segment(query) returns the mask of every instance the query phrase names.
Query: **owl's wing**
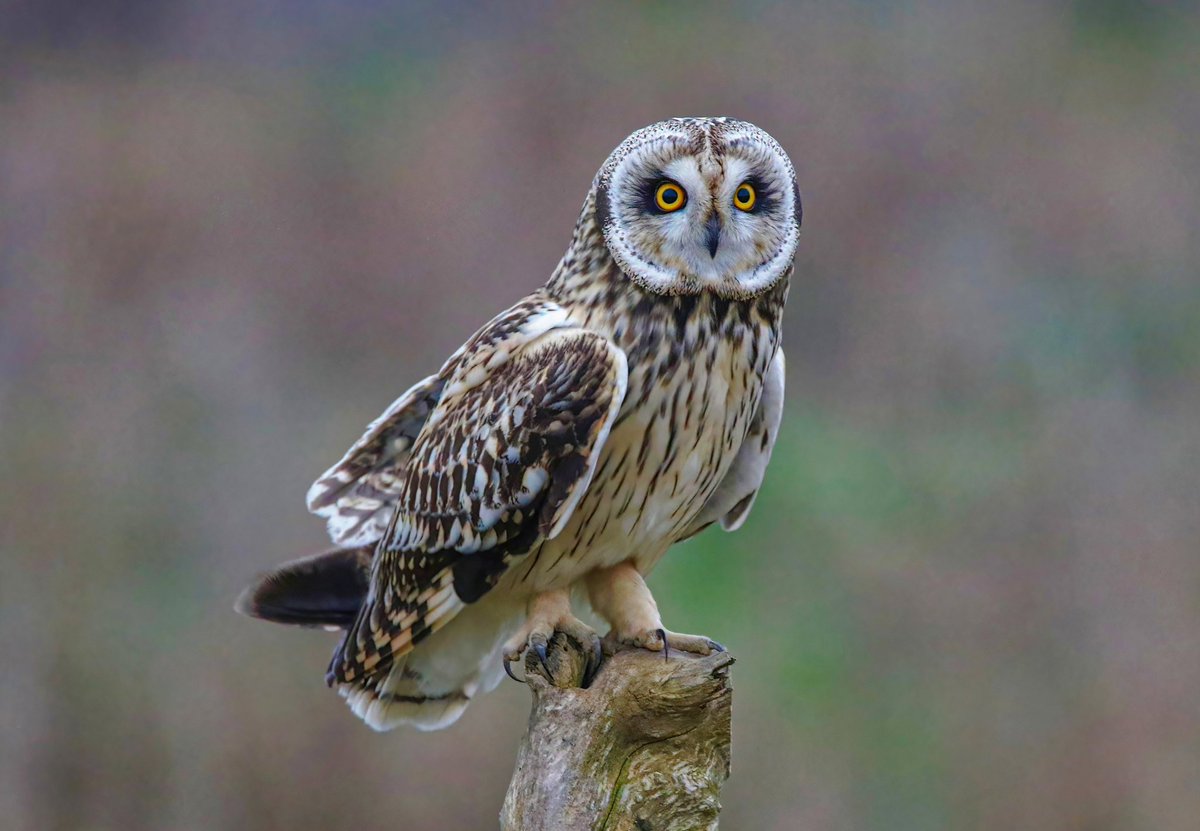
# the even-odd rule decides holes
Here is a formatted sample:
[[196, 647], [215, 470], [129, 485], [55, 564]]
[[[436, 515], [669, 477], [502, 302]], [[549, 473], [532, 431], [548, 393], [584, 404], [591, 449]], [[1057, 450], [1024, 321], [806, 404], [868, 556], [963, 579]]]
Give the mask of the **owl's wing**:
[[377, 677], [399, 657], [493, 587], [513, 559], [561, 531], [590, 482], [601, 449], [623, 401], [627, 379], [626, 355], [604, 336], [560, 324], [521, 343], [514, 337], [470, 351], [444, 390], [413, 448], [401, 482], [393, 520], [376, 554], [369, 596], [330, 664], [329, 681], [343, 683]]
[[730, 468], [699, 514], [681, 538], [686, 538], [694, 535], [717, 520], [726, 531], [734, 531], [741, 527], [748, 516], [764, 477], [779, 430], [783, 411], [785, 368], [784, 354], [781, 347], [776, 353], [764, 379], [764, 385], [760, 400], [746, 435]]
[[409, 389], [368, 426], [366, 432], [347, 452], [341, 460], [318, 478], [307, 493], [307, 504], [310, 511], [326, 519], [328, 532], [334, 543], [350, 547], [369, 545], [382, 537], [392, 516], [409, 453], [428, 417], [440, 398], [445, 384], [441, 374], [426, 378]]

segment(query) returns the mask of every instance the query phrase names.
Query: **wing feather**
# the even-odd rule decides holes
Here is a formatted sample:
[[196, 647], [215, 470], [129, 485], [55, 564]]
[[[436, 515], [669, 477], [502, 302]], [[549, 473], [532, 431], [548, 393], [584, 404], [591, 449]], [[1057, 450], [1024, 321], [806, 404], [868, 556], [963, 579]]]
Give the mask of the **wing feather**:
[[735, 531], [744, 523], [750, 512], [764, 477], [779, 430], [783, 409], [785, 373], [784, 351], [780, 347], [776, 352], [765, 378], [761, 397], [748, 431], [730, 468], [700, 513], [685, 532], [682, 538], [693, 536], [714, 522], [719, 522], [726, 531]]
[[481, 347], [461, 363], [411, 450], [391, 524], [377, 552], [368, 599], [331, 663], [330, 680], [344, 683], [381, 673], [419, 641], [447, 623], [465, 604], [480, 599], [499, 579], [513, 559], [561, 531], [591, 481], [601, 449], [624, 398], [628, 372], [624, 353], [604, 336], [558, 323], [548, 329], [527, 326], [533, 337], [506, 339], [502, 359]]
[[409, 389], [368, 426], [366, 432], [347, 452], [341, 460], [318, 478], [306, 495], [309, 510], [327, 520], [327, 529], [334, 543], [349, 547], [368, 545], [382, 537], [390, 521], [400, 487], [402, 474], [411, 449], [427, 419], [441, 397], [444, 381], [439, 374], [426, 378]]
[[346, 547], [372, 544], [382, 538], [391, 520], [413, 445], [432, 414], [438, 419], [444, 412], [436, 409], [441, 398], [461, 395], [499, 366], [521, 345], [568, 322], [564, 308], [536, 294], [502, 312], [486, 324], [448, 359], [438, 374], [426, 378], [409, 389], [368, 426], [366, 431], [341, 460], [314, 482], [307, 495], [309, 510], [327, 520], [327, 528], [333, 542]]

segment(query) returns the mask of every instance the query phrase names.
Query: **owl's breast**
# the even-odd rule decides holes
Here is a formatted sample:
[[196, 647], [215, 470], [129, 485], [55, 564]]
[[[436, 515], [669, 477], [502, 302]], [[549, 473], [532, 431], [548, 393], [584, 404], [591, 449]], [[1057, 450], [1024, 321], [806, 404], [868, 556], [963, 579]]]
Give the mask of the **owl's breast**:
[[592, 482], [561, 535], [541, 546], [518, 571], [539, 590], [570, 583], [593, 568], [612, 565], [635, 557], [640, 571], [647, 573], [672, 543], [679, 539], [729, 470], [760, 400], [765, 374], [779, 340], [775, 327], [740, 325], [708, 329], [697, 323], [677, 338], [660, 340], [656, 348], [631, 348], [627, 391], [621, 412], [603, 448]]

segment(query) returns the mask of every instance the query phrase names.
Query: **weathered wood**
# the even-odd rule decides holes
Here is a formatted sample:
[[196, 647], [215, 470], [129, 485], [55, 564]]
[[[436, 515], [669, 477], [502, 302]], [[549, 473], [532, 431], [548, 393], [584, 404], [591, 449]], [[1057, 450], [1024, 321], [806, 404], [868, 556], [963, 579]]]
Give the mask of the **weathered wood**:
[[526, 676], [535, 701], [500, 818], [503, 831], [693, 831], [717, 828], [720, 788], [729, 775], [732, 695], [729, 668], [735, 660], [726, 652], [703, 657], [673, 652], [669, 658], [640, 649], [623, 649], [608, 659], [588, 689], [580, 688], [585, 666], [585, 656], [579, 645], [558, 633], [548, 652], [549, 673], [544, 673], [532, 657], [525, 662]]

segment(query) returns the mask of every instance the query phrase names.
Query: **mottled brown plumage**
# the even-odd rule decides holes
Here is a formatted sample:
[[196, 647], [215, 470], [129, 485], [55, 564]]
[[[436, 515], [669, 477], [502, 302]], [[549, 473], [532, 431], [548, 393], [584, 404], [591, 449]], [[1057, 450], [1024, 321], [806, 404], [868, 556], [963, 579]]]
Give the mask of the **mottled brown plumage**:
[[625, 356], [603, 337], [581, 329], [563, 327], [524, 343], [524, 330], [467, 353], [473, 359], [486, 354], [492, 356], [478, 365], [465, 357], [448, 377], [445, 391], [409, 456], [392, 521], [378, 552], [373, 591], [332, 662], [331, 680], [342, 683], [387, 670], [393, 655], [402, 655], [444, 624], [467, 603], [475, 602], [493, 587], [512, 561], [526, 554], [539, 540], [554, 536], [588, 484], [603, 440], [616, 416], [626, 375]]
[[[643, 579], [670, 545], [717, 521], [732, 531], [748, 515], [774, 442], [782, 410], [783, 366], [780, 325], [801, 215], [792, 165], [775, 142], [751, 124], [723, 119], [675, 119], [647, 127], [622, 143], [597, 175], [575, 228], [571, 245], [547, 285], [488, 322], [433, 375], [407, 391], [309, 491], [309, 507], [326, 519], [336, 544], [375, 547], [366, 594], [349, 625], [343, 603], [323, 622], [348, 629], [327, 674], [360, 716], [379, 730], [405, 722], [432, 729], [453, 722], [473, 696], [497, 683], [501, 656], [511, 659], [558, 628], [585, 639], [595, 635], [571, 613], [571, 592], [582, 593], [620, 641], [660, 649], [663, 627]], [[287, 617], [286, 592], [262, 593], [247, 593], [241, 608], [277, 620]], [[361, 585], [361, 559], [321, 559], [331, 585]], [[686, 205], [658, 209], [648, 195], [664, 180], [686, 194]], [[713, 648], [708, 639], [666, 633], [673, 647], [703, 651]], [[732, 194], [752, 189], [754, 209], [736, 208]]]

